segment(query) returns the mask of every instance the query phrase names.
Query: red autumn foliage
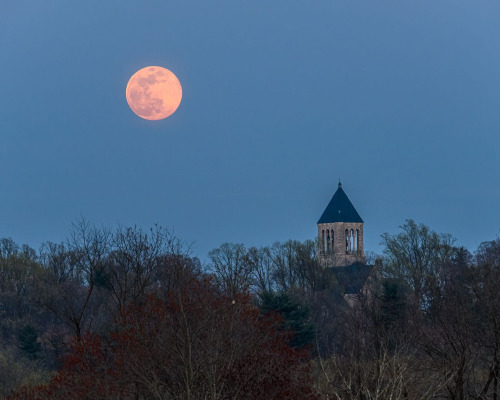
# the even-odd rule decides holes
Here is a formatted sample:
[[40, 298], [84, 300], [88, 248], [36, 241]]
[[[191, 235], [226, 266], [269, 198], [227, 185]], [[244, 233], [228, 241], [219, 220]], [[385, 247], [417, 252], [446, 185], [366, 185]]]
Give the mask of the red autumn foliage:
[[72, 348], [72, 353], [66, 356], [62, 369], [52, 378], [48, 385], [43, 385], [32, 388], [22, 388], [7, 399], [30, 399], [35, 400], [58, 399], [116, 399], [122, 391], [121, 386], [116, 379], [118, 372], [114, 369], [111, 350], [108, 343], [93, 335], [87, 334]]
[[150, 399], [304, 399], [313, 398], [306, 353], [289, 348], [287, 335], [278, 330], [278, 320], [273, 317], [262, 317], [247, 295], [237, 295], [233, 297], [222, 295], [207, 281], [194, 281], [181, 291], [171, 291], [165, 299], [150, 297], [142, 305], [130, 307], [122, 317], [122, 326], [107, 340], [88, 335], [74, 349], [61, 370], [46, 386], [21, 390], [10, 399]]

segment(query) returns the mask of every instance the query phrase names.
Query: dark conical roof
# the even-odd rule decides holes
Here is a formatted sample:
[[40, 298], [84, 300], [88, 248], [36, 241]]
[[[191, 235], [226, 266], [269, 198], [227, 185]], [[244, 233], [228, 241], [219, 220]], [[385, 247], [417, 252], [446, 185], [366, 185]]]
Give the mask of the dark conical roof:
[[325, 210], [319, 220], [317, 224], [326, 223], [345, 222], [364, 223], [360, 216], [343, 190], [340, 181], [338, 187], [338, 188]]

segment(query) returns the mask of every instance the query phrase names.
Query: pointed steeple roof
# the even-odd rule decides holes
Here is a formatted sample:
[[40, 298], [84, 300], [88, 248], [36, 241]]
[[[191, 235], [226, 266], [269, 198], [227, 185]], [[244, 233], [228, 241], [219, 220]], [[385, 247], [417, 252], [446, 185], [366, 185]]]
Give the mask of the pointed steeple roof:
[[317, 224], [328, 223], [343, 222], [364, 223], [360, 216], [343, 190], [342, 185], [339, 180], [338, 188], [319, 220]]

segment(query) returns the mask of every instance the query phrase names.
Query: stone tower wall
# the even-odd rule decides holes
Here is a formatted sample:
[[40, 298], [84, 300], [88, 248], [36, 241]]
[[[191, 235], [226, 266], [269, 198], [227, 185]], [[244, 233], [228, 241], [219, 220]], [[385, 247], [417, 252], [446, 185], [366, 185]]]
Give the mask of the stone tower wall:
[[363, 239], [363, 223], [335, 222], [337, 223], [328, 223], [318, 224], [319, 259], [325, 264], [337, 266], [351, 265], [356, 262], [365, 262], [364, 246]]

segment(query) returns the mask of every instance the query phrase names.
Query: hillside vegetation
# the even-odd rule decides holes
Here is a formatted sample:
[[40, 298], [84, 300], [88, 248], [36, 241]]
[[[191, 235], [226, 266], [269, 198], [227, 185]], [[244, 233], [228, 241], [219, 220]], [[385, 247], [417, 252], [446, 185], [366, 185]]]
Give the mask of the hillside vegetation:
[[454, 246], [452, 235], [436, 233], [428, 227], [408, 219], [397, 234], [383, 234], [384, 254], [371, 257], [371, 272], [362, 289], [353, 294], [329, 268], [318, 262], [315, 241], [289, 241], [258, 248], [227, 242], [210, 252], [208, 265], [201, 265], [181, 240], [167, 230], [156, 226], [148, 230], [133, 227], [110, 230], [79, 220], [64, 243], [44, 243], [38, 251], [7, 238], [0, 240], [0, 398], [21, 399], [244, 399], [498, 399], [500, 395], [500, 238], [482, 244], [473, 252]]

